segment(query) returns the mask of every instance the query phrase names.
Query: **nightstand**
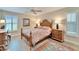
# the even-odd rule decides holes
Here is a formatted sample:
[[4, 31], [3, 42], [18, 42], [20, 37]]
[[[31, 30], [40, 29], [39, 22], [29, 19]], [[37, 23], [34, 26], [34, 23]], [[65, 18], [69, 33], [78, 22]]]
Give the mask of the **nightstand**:
[[64, 35], [62, 30], [54, 29], [52, 29], [52, 38], [58, 41], [63, 42], [64, 40]]

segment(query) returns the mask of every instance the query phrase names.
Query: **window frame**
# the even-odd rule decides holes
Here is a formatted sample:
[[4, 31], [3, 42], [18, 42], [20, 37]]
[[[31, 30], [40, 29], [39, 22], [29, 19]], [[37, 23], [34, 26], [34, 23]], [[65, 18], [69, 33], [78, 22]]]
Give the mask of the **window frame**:
[[[5, 17], [5, 30], [7, 31], [9, 30], [6, 30], [6, 24], [11, 24], [11, 31], [8, 32], [14, 32], [18, 30], [18, 16], [11, 15], [7, 15], [3, 17]], [[11, 23], [7, 23], [6, 21], [6, 17], [10, 17]], [[13, 30], [13, 24], [15, 24], [17, 25], [17, 30]], [[17, 22], [15, 23], [13, 21], [13, 17], [16, 17], [17, 18]]]
[[[77, 29], [77, 26], [78, 24], [77, 24], [77, 13], [74, 13], [74, 14], [76, 14], [76, 16], [75, 16], [76, 18], [75, 18], [75, 22], [73, 22], [71, 19], [74, 19], [72, 18], [73, 16], [72, 16], [73, 13], [68, 13], [71, 14], [71, 19], [70, 20], [71, 20], [71, 22], [70, 21], [68, 21], [68, 14], [67, 13], [66, 34], [71, 36], [77, 36], [78, 34], [77, 32], [79, 32], [77, 31], [78, 29]], [[68, 23], [72, 23], [73, 22], [75, 24], [76, 23], [76, 25], [75, 25], [76, 28], [74, 28], [76, 30], [74, 32], [71, 30], [71, 31], [68, 31], [68, 29], [70, 26], [68, 27]], [[73, 26], [73, 25], [72, 26]]]

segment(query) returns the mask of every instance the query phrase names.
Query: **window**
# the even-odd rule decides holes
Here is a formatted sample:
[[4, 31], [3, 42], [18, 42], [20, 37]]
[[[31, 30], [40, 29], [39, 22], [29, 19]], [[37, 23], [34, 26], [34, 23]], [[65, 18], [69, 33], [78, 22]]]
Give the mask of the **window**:
[[5, 16], [5, 23], [6, 21], [5, 26], [5, 30], [9, 32], [16, 31], [17, 31], [18, 23], [18, 17], [14, 16]]
[[77, 14], [75, 13], [71, 13], [67, 15], [67, 33], [73, 34], [77, 34]]

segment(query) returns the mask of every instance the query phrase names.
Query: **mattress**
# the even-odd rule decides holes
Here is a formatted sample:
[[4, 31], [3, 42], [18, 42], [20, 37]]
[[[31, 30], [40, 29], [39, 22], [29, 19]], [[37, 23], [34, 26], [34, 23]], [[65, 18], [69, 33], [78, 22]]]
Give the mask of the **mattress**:
[[49, 35], [50, 35], [51, 31], [52, 30], [48, 27], [41, 27], [37, 28], [33, 28], [31, 29], [29, 28], [23, 29], [23, 34], [27, 36], [30, 36], [30, 32], [32, 32], [32, 44], [35, 45], [36, 43]]

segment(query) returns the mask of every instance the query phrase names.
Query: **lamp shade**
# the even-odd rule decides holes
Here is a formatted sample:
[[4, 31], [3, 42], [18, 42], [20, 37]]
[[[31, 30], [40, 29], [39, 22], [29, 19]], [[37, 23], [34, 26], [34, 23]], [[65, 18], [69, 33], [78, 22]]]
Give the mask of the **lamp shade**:
[[60, 24], [60, 22], [61, 21], [57, 20], [56, 19], [55, 24]]
[[5, 20], [0, 20], [0, 23], [5, 23]]

